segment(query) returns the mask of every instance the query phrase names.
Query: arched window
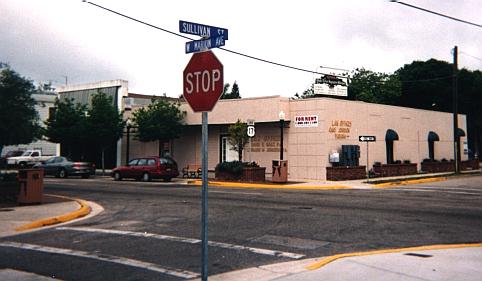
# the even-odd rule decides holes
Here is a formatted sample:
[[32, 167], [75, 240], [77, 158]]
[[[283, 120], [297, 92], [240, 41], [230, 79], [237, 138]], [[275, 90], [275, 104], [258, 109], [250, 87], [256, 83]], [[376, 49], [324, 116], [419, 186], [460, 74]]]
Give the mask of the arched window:
[[394, 153], [393, 142], [400, 139], [399, 138], [398, 134], [393, 130], [391, 129], [388, 129], [385, 136], [386, 146], [386, 152], [387, 160], [387, 164], [392, 164], [394, 161]]
[[430, 131], [428, 135], [429, 154], [429, 159], [433, 160], [435, 159], [434, 154], [434, 143], [435, 141], [439, 141], [439, 137], [435, 132], [431, 131]]

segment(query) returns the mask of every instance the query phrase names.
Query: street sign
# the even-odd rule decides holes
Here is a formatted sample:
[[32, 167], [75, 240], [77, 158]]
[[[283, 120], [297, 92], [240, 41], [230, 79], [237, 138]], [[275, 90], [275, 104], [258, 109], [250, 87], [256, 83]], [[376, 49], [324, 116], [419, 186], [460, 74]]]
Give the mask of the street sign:
[[209, 38], [214, 37], [223, 36], [224, 40], [228, 40], [228, 30], [224, 28], [222, 28], [206, 25], [190, 22], [180, 20], [179, 23], [179, 32], [187, 34], [196, 35], [203, 37]]
[[186, 42], [185, 47], [185, 54], [197, 52], [214, 48], [217, 48], [225, 45], [225, 40], [223, 36], [219, 36], [215, 37], [211, 37], [207, 39], [196, 40], [188, 42]]
[[376, 137], [374, 136], [359, 136], [359, 141], [362, 142], [374, 142], [376, 141]]
[[193, 54], [183, 73], [183, 95], [186, 100], [194, 112], [206, 112], [211, 111], [221, 96], [224, 88], [223, 79], [223, 65], [211, 51], [207, 51]]
[[247, 133], [248, 137], [254, 137], [255, 135], [255, 127], [253, 126], [247, 126]]

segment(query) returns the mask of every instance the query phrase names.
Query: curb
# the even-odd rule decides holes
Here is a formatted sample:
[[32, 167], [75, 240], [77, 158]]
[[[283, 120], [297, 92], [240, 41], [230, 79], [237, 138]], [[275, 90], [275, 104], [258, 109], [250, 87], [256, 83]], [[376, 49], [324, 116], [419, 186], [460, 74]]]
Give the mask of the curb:
[[91, 211], [90, 207], [86, 201], [79, 199], [62, 196], [56, 195], [48, 195], [50, 196], [75, 201], [81, 206], [78, 210], [62, 215], [54, 217], [43, 219], [38, 220], [18, 227], [15, 230], [18, 232], [24, 231], [32, 229], [50, 225], [57, 224], [69, 221], [78, 218], [88, 215]]
[[[277, 189], [289, 189], [312, 190], [322, 190], [345, 189], [351, 189], [351, 187], [343, 185], [333, 185], [321, 186], [299, 185], [288, 185], [266, 184], [245, 183], [241, 182], [226, 182], [212, 181], [208, 181], [208, 185], [211, 186], [232, 187], [237, 188], [254, 188]], [[194, 180], [192, 181], [188, 181], [187, 184], [202, 185], [202, 180]]]
[[342, 258], [364, 256], [382, 254], [395, 253], [411, 251], [437, 250], [452, 249], [461, 248], [478, 247], [482, 247], [482, 243], [475, 243], [471, 244], [456, 244], [436, 245], [422, 246], [402, 248], [369, 251], [365, 252], [358, 252], [342, 254], [335, 255], [323, 258], [323, 259], [315, 263], [305, 267], [305, 269], [310, 270], [315, 270], [320, 268], [327, 264]]
[[388, 182], [376, 184], [373, 185], [374, 188], [383, 188], [393, 186], [405, 185], [422, 183], [433, 182], [443, 181], [447, 180], [447, 177], [434, 177], [430, 178], [426, 178], [409, 180], [399, 180]]

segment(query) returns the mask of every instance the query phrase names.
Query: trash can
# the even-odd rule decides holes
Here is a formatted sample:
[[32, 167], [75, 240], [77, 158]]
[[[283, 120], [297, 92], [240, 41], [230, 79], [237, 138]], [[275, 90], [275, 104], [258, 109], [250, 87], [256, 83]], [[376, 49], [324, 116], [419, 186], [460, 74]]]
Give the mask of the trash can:
[[44, 173], [43, 169], [21, 169], [18, 173], [18, 179], [20, 187], [20, 191], [18, 197], [17, 202], [21, 204], [27, 204], [42, 203], [43, 195], [43, 179]]
[[288, 178], [288, 161], [286, 160], [273, 160], [272, 163], [272, 182], [279, 183], [286, 183]]

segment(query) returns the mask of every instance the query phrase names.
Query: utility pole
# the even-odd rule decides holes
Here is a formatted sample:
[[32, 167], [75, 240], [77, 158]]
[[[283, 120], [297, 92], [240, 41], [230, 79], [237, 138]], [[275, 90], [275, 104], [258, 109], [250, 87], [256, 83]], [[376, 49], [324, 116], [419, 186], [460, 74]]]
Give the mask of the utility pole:
[[453, 94], [453, 118], [454, 150], [454, 154], [455, 172], [457, 175], [460, 171], [460, 157], [458, 129], [458, 85], [457, 81], [458, 73], [458, 48], [456, 45], [453, 50], [453, 79], [452, 83], [453, 89], [452, 88]]

